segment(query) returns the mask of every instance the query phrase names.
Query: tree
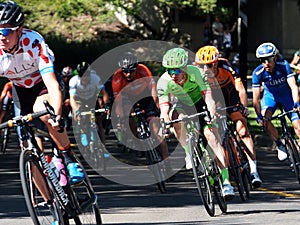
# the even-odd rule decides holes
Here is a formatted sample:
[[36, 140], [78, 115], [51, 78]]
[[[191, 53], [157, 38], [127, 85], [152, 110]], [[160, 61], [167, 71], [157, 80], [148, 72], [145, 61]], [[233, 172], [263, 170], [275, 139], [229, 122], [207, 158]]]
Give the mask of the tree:
[[144, 0], [137, 1], [139, 0], [104, 0], [111, 4], [111, 8], [115, 11], [115, 14], [124, 25], [129, 29], [136, 33], [140, 38], [147, 39], [164, 40], [173, 41], [179, 44], [186, 45], [189, 40], [189, 35], [180, 31], [176, 26], [176, 23], [181, 12], [189, 12], [186, 14], [197, 15], [207, 15], [211, 14], [228, 15], [229, 11], [224, 7], [218, 7], [221, 3], [221, 1], [213, 0]]

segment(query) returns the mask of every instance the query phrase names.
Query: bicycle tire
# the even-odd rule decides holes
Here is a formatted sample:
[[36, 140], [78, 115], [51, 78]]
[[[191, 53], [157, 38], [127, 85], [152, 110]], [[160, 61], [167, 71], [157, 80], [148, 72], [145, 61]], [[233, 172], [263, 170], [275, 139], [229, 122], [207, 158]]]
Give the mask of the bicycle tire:
[[293, 170], [296, 176], [296, 178], [299, 184], [300, 184], [300, 179], [299, 162], [300, 158], [299, 157], [299, 153], [296, 146], [297, 146], [295, 142], [297, 141], [295, 140], [293, 140], [292, 137], [288, 137], [290, 138], [287, 138], [285, 142], [286, 142], [285, 145], [289, 155], [289, 158], [292, 164]]
[[9, 138], [9, 129], [11, 128], [5, 128], [1, 130], [1, 151], [4, 155], [6, 151]]
[[214, 184], [213, 188], [214, 194], [215, 196], [219, 207], [223, 214], [227, 212], [227, 202], [224, 196], [223, 197], [222, 186], [222, 178], [219, 170], [215, 162], [216, 161], [213, 161], [211, 167], [212, 165], [212, 171], [214, 179]]
[[227, 138], [226, 139], [226, 147], [228, 151], [229, 163], [229, 169], [234, 178], [236, 188], [238, 189], [239, 194], [242, 201], [246, 201], [247, 198], [245, 190], [243, 183], [242, 174], [242, 168], [238, 158], [236, 147], [238, 147], [239, 146], [235, 146], [234, 141], [236, 141], [233, 137], [229, 137]]
[[242, 140], [241, 140], [237, 143], [240, 147], [236, 150], [238, 150], [238, 154], [240, 158], [240, 161], [242, 165], [242, 176], [244, 188], [246, 195], [248, 199], [251, 197], [251, 192], [253, 189], [253, 187], [251, 181], [250, 168], [248, 159], [245, 152], [250, 152], [249, 150]]
[[207, 212], [211, 217], [215, 216], [215, 207], [214, 198], [212, 190], [212, 186], [210, 184], [209, 177], [209, 173], [206, 166], [211, 162], [205, 162], [206, 158], [204, 157], [203, 156], [203, 152], [198, 148], [201, 146], [196, 145], [195, 141], [194, 141], [190, 138], [189, 137], [188, 144], [190, 149], [193, 149], [192, 154], [192, 167], [194, 178], [197, 188], [199, 194], [201, 198], [203, 204]]
[[162, 193], [166, 192], [165, 177], [163, 169], [162, 160], [157, 149], [152, 146], [154, 146], [149, 137], [147, 140], [147, 143], [149, 147], [149, 149], [146, 153], [147, 161], [148, 166], [150, 170], [153, 174], [156, 181], [157, 186], [160, 192]]
[[[31, 150], [25, 150], [21, 152], [19, 163], [21, 182], [26, 204], [30, 215], [35, 225], [46, 225], [59, 224], [64, 225], [62, 213], [57, 199], [52, 188], [50, 184], [45, 177], [45, 176], [37, 158]], [[41, 193], [32, 178], [33, 178], [32, 174], [33, 170], [35, 174], [35, 177], [39, 177], [39, 183], [43, 182], [48, 193], [51, 200], [45, 201]]]
[[[102, 225], [101, 213], [100, 212], [99, 206], [97, 201], [98, 199], [93, 189], [92, 184], [82, 164], [76, 156], [75, 157], [76, 159], [78, 163], [79, 163], [85, 174], [85, 178], [82, 183], [71, 186], [65, 191], [69, 192], [69, 197], [71, 201], [75, 205], [79, 206], [79, 208], [82, 208], [81, 212], [75, 217], [73, 218], [75, 223], [75, 224], [96, 225]], [[68, 223], [71, 224], [73, 223]]]

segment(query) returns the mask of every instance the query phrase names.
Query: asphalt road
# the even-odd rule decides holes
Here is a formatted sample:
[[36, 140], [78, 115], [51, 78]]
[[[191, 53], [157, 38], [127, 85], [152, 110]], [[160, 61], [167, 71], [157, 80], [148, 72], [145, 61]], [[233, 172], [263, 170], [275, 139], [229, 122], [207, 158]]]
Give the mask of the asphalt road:
[[[275, 152], [271, 150], [270, 141], [267, 139], [257, 141], [261, 144], [257, 151], [260, 173], [263, 180], [263, 184], [261, 188], [252, 192], [251, 198], [245, 202], [241, 201], [237, 192], [235, 198], [228, 203], [228, 213], [223, 215], [217, 207], [216, 217], [210, 217], [206, 212], [197, 193], [190, 173], [181, 169], [177, 174], [176, 178], [173, 182], [167, 183], [167, 192], [162, 194], [157, 189], [156, 185], [140, 186], [133, 186], [118, 184], [99, 175], [90, 169], [88, 170], [95, 189], [99, 197], [99, 203], [104, 224], [119, 225], [138, 225], [142, 224], [153, 225], [163, 225], [222, 224], [253, 224], [292, 225], [299, 224], [300, 218], [300, 198], [299, 185], [289, 167], [288, 162], [278, 162]], [[18, 165], [19, 150], [18, 149], [16, 139], [12, 138], [9, 143], [9, 147], [6, 154], [0, 154], [0, 225], [31, 225], [32, 223], [27, 211], [23, 195], [21, 188]], [[118, 147], [114, 139], [108, 139], [107, 143], [113, 151], [112, 154], [131, 154], [122, 152]]]

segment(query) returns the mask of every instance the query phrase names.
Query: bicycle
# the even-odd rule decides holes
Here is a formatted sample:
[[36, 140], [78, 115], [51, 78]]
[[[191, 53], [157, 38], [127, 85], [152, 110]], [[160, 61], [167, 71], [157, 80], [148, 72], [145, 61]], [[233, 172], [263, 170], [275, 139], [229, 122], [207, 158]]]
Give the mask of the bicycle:
[[[46, 159], [46, 153], [41, 151], [36, 142], [34, 136], [34, 132], [31, 125], [31, 121], [44, 115], [50, 114], [51, 118], [55, 118], [54, 110], [47, 101], [43, 101], [47, 109], [23, 116], [16, 116], [4, 123], [0, 124], [0, 128], [11, 127], [16, 127], [20, 128], [21, 146], [21, 151], [19, 163], [21, 182], [26, 204], [30, 215], [35, 225], [68, 225], [71, 218], [77, 224], [102, 224], [100, 212], [97, 201], [97, 196], [94, 192], [92, 185], [82, 165], [74, 153], [75, 160], [79, 163], [85, 174], [85, 178], [82, 183], [75, 185], [71, 185], [68, 180], [65, 186], [60, 185], [58, 178], [50, 166]], [[67, 169], [64, 175], [68, 178]], [[58, 157], [62, 157], [58, 152]], [[67, 168], [65, 164], [63, 168]]]
[[[0, 151], [4, 154], [5, 154], [10, 136], [10, 132], [11, 132], [9, 127], [7, 127], [0, 130]], [[14, 104], [11, 98], [7, 100], [8, 101], [6, 105], [6, 113], [3, 119], [3, 121], [6, 121], [12, 118], [13, 118], [14, 114]]]
[[133, 111], [130, 115], [130, 117], [134, 119], [136, 125], [137, 135], [138, 138], [143, 140], [145, 143], [147, 151], [146, 152], [146, 162], [151, 172], [152, 172], [157, 183], [156, 183], [160, 192], [163, 193], [166, 191], [165, 179], [165, 172], [164, 163], [163, 161], [160, 153], [158, 147], [155, 147], [154, 141], [153, 140], [151, 136], [151, 132], [145, 117], [145, 111], [140, 108], [138, 104], [136, 106], [135, 104]]
[[291, 164], [292, 170], [295, 174], [298, 182], [300, 185], [300, 169], [299, 171], [300, 162], [299, 145], [297, 141], [292, 133], [291, 129], [292, 129], [288, 124], [286, 118], [286, 116], [294, 112], [294, 110], [289, 110], [291, 111], [284, 112], [282, 107], [279, 107], [280, 111], [280, 113], [276, 115], [271, 117], [269, 120], [279, 120], [281, 125], [281, 137], [284, 141], [284, 145], [287, 151], [288, 159], [289, 159]]
[[[78, 143], [81, 143], [81, 147], [83, 148], [82, 154], [85, 159], [93, 165], [90, 165], [94, 168], [100, 169], [104, 171], [107, 169], [107, 161], [111, 155], [104, 149], [106, 149], [99, 136], [98, 136], [96, 120], [95, 115], [98, 113], [105, 113], [109, 110], [105, 108], [100, 109], [91, 109], [87, 111], [81, 111], [79, 115], [82, 117], [81, 120], [77, 121], [77, 124], [80, 131], [80, 140], [78, 140]], [[80, 124], [84, 124], [83, 126]]]
[[227, 116], [226, 112], [228, 109], [237, 108], [242, 109], [242, 105], [238, 104], [239, 105], [235, 105], [222, 108], [218, 107], [216, 111], [220, 116], [217, 117], [217, 122], [219, 129], [224, 135], [224, 136], [221, 142], [224, 148], [226, 157], [228, 161], [228, 167], [231, 175], [233, 176], [236, 188], [238, 189], [239, 194], [242, 201], [246, 201], [250, 196], [250, 190], [252, 190], [250, 175], [250, 170], [248, 161], [247, 157], [245, 153], [247, 147], [238, 140], [237, 135], [238, 135], [234, 128], [234, 124], [232, 124], [227, 120]]
[[200, 128], [199, 123], [193, 121], [202, 116], [202, 117], [209, 116], [208, 111], [202, 112], [186, 116], [172, 121], [166, 122], [162, 119], [161, 120], [163, 131], [165, 131], [167, 125], [171, 125], [176, 123], [183, 122], [187, 130], [188, 145], [191, 152], [190, 153], [192, 157], [192, 169], [197, 189], [205, 208], [207, 212], [210, 216], [215, 216], [215, 198], [221, 210], [223, 214], [227, 212], [227, 203], [225, 198], [222, 193], [222, 179], [220, 171], [215, 160], [213, 152], [207, 148], [205, 148], [204, 140], [201, 136]]

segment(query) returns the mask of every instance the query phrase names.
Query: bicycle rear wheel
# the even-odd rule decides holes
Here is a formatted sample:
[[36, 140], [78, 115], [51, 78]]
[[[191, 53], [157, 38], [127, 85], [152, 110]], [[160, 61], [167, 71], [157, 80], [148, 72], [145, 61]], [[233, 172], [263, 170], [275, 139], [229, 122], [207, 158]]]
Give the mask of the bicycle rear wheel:
[[300, 175], [299, 166], [300, 160], [299, 153], [297, 147], [296, 140], [294, 140], [291, 138], [290, 138], [286, 140], [286, 148], [288, 152], [290, 160], [292, 164], [293, 170], [296, 176], [296, 178], [299, 184], [300, 184]]
[[[210, 162], [205, 161], [210, 159], [203, 156], [202, 148], [201, 151], [199, 147], [192, 139], [189, 139], [189, 149], [193, 149], [192, 154], [192, 168], [196, 185], [203, 204], [207, 212], [210, 216], [214, 216], [215, 214], [215, 207], [212, 189], [212, 187], [210, 184], [209, 177], [209, 173], [206, 166], [207, 164], [208, 166]], [[207, 151], [204, 148], [203, 151]]]
[[238, 141], [239, 148], [237, 148], [238, 152], [238, 156], [239, 156], [242, 167], [242, 177], [244, 188], [247, 198], [250, 198], [250, 193], [253, 189], [251, 181], [250, 169], [249, 162], [248, 160], [245, 152], [250, 152], [244, 142], [240, 141], [239, 143]]
[[21, 152], [19, 163], [22, 187], [27, 207], [30, 215], [35, 225], [48, 225], [59, 224], [64, 225], [62, 214], [59, 204], [51, 187], [47, 181], [37, 158], [31, 150], [25, 150]]
[[212, 170], [211, 172], [214, 178], [214, 183], [213, 190], [217, 200], [217, 202], [222, 213], [226, 213], [227, 211], [227, 203], [225, 197], [223, 196], [222, 189], [222, 178], [218, 168], [215, 162], [213, 160], [212, 166]]
[[90, 180], [83, 166], [76, 156], [76, 159], [80, 165], [83, 169], [85, 174], [85, 178], [83, 182], [77, 185], [75, 185], [71, 186], [68, 190], [66, 190], [69, 195], [71, 202], [73, 202], [73, 205], [76, 205], [79, 210], [78, 216], [74, 217], [73, 220], [69, 221], [69, 224], [73, 224], [96, 225], [102, 225], [102, 221], [99, 206], [97, 200], [98, 200], [97, 196], [94, 191]]
[[238, 151], [241, 152], [241, 150], [237, 150], [238, 147], [239, 149], [239, 146], [234, 144], [236, 141], [233, 137], [230, 137], [226, 139], [226, 147], [228, 151], [229, 161], [229, 169], [234, 178], [235, 184], [237, 188], [241, 199], [244, 201], [247, 199], [246, 192], [244, 186], [242, 175], [242, 166], [239, 158], [238, 157]]

